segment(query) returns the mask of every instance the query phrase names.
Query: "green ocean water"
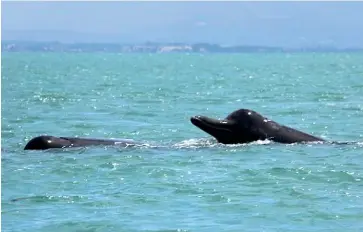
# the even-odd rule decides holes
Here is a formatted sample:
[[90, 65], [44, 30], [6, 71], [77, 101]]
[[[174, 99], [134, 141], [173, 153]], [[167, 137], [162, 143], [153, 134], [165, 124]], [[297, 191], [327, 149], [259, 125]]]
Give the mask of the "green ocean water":
[[[363, 53], [237, 54], [168, 54], [2, 53], [1, 121], [2, 231], [194, 231], [363, 231]], [[190, 123], [190, 117], [199, 114], [222, 119], [238, 108], [250, 108], [278, 122], [333, 141], [350, 141], [346, 145], [318, 144], [285, 145], [262, 141], [244, 145], [222, 145]], [[145, 142], [145, 147], [96, 147], [41, 151], [24, 151], [23, 147], [30, 138], [42, 134], [104, 138], [127, 138]]]

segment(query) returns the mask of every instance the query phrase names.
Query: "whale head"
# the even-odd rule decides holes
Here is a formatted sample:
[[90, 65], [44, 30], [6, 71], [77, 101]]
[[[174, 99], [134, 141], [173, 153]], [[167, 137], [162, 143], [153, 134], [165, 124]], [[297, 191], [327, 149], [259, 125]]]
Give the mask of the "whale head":
[[60, 148], [64, 147], [72, 145], [71, 144], [71, 142], [65, 139], [60, 138], [52, 136], [45, 135], [41, 135], [33, 138], [28, 142], [24, 148], [24, 150], [43, 150], [51, 148]]
[[254, 111], [247, 109], [240, 109], [235, 111], [230, 114], [224, 119], [216, 119], [205, 116], [198, 115], [191, 117], [191, 123], [202, 130], [214, 137], [217, 141], [224, 144], [228, 144], [247, 143], [259, 140], [263, 140], [267, 138], [267, 136], [259, 130], [263, 127], [263, 123], [267, 120], [261, 115]]

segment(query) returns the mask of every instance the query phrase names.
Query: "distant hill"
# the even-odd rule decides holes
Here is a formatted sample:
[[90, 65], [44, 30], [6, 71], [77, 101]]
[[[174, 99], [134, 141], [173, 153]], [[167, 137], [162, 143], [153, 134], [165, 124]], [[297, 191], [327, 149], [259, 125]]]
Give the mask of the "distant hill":
[[13, 41], [2, 41], [2, 45], [1, 48], [2, 52], [22, 52], [26, 51], [37, 52], [101, 52], [124, 53], [165, 53], [178, 52], [201, 53], [247, 53], [270, 52], [363, 52], [363, 48], [346, 48], [322, 47], [300, 48], [289, 48], [260, 46], [224, 46], [216, 44], [202, 43], [189, 44], [183, 43], [154, 43], [150, 42], [137, 44], [113, 43], [75, 43], [73, 42], [69, 43], [53, 41], [54, 42], [30, 41]]

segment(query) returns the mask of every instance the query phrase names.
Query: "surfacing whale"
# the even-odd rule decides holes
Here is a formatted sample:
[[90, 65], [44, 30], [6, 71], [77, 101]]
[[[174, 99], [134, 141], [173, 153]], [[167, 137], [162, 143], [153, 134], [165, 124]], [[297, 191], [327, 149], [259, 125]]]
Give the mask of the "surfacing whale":
[[191, 117], [191, 123], [212, 136], [220, 143], [227, 144], [233, 144], [248, 143], [260, 140], [269, 140], [280, 143], [296, 143], [307, 142], [326, 141], [323, 139], [280, 124], [267, 118], [252, 110], [248, 109], [240, 109], [231, 113], [224, 119], [220, 120], [199, 115], [197, 116]]
[[103, 139], [91, 138], [69, 137], [59, 137], [47, 135], [42, 135], [33, 138], [28, 142], [24, 148], [24, 150], [44, 150], [54, 148], [61, 148], [82, 147], [102, 145], [106, 146], [108, 145], [127, 146], [140, 144], [130, 139]]

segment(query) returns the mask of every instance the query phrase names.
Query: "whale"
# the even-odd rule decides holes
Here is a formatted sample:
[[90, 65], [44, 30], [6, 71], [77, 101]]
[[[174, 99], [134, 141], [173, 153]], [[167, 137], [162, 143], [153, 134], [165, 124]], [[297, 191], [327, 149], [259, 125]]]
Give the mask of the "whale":
[[269, 140], [274, 142], [287, 144], [296, 143], [319, 142], [323, 142], [326, 140], [298, 130], [278, 123], [268, 118], [253, 110], [243, 108], [234, 111], [225, 118], [223, 119], [217, 119], [201, 115], [197, 115], [190, 118], [192, 124], [213, 137], [220, 143], [225, 144], [240, 144], [249, 143], [261, 140]]
[[99, 146], [101, 145], [106, 146], [124, 146], [122, 147], [130, 146], [138, 144], [138, 143], [130, 139], [103, 139], [93, 138], [71, 137], [59, 137], [48, 135], [41, 135], [33, 138], [29, 140], [27, 144], [25, 145], [24, 150], [45, 150], [55, 148], [65, 148], [78, 147]]

